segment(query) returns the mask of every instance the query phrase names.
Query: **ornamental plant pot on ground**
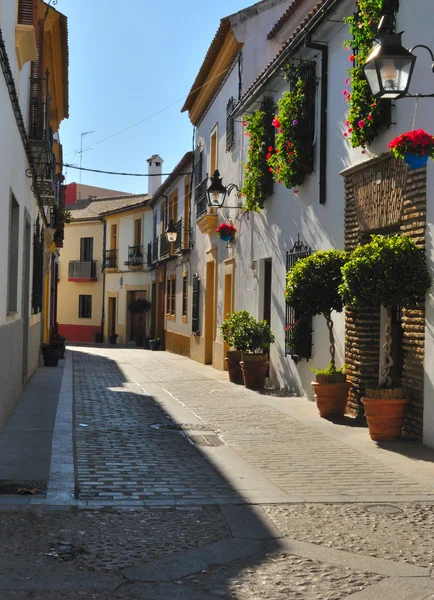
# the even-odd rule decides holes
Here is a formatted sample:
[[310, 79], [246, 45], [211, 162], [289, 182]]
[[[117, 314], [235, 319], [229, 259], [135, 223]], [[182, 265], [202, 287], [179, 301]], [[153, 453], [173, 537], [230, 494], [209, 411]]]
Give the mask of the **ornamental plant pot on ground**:
[[44, 362], [44, 366], [51, 367], [57, 367], [60, 356], [61, 351], [56, 348], [44, 347], [46, 348], [42, 348]]
[[244, 382], [242, 369], [240, 364], [241, 358], [241, 352], [237, 351], [228, 351], [225, 359], [228, 369], [229, 381], [236, 384], [243, 384]]
[[320, 416], [324, 418], [341, 417], [345, 415], [349, 389], [351, 387], [350, 383], [346, 381], [345, 373], [337, 371], [334, 375], [323, 375], [317, 374], [316, 381], [311, 382], [314, 393], [317, 406]]
[[240, 361], [245, 387], [252, 390], [260, 390], [264, 388], [266, 378], [269, 367], [269, 363], [267, 354], [242, 354], [242, 360]]
[[390, 441], [400, 439], [404, 422], [406, 405], [408, 404], [408, 399], [404, 398], [402, 389], [397, 388], [389, 390], [367, 390], [368, 396], [361, 399], [365, 409], [365, 415], [368, 423], [369, 433], [372, 440], [377, 441]]
[[113, 334], [109, 336], [109, 343], [113, 345], [116, 345], [118, 336], [118, 334]]
[[100, 332], [95, 332], [94, 335], [94, 339], [95, 343], [102, 343], [103, 341], [103, 334]]
[[136, 348], [137, 347], [143, 347], [143, 338], [141, 336], [137, 336], [135, 339]]
[[160, 347], [160, 341], [159, 339], [149, 340], [150, 348], [153, 351], [158, 351]]
[[149, 350], [150, 350], [150, 338], [146, 338], [146, 336], [143, 340], [143, 348]]

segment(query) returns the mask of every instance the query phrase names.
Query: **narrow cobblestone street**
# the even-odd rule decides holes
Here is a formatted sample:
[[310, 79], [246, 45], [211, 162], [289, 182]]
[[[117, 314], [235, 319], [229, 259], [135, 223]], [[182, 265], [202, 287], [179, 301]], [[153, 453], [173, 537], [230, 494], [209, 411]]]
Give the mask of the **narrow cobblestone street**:
[[133, 348], [69, 347], [57, 411], [47, 495], [20, 497], [0, 496], [0, 600], [80, 600], [216, 600], [346, 600], [426, 600], [434, 598], [432, 530], [434, 526], [434, 453], [415, 442], [399, 442], [379, 446], [369, 440], [367, 429], [347, 418], [335, 423], [319, 418], [314, 404], [305, 399], [286, 396], [269, 391], [260, 394], [229, 383], [226, 374], [174, 354], [148, 352]]

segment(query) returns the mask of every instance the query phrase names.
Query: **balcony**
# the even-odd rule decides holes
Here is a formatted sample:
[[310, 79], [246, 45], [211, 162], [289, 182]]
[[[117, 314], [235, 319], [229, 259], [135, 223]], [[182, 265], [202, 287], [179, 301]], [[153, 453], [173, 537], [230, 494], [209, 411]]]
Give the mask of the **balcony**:
[[198, 221], [207, 211], [207, 198], [206, 194], [208, 179], [207, 177], [196, 187], [195, 192], [196, 218]]
[[175, 253], [183, 252], [190, 249], [190, 236], [191, 234], [188, 228], [183, 227], [183, 220], [181, 217], [176, 224], [177, 236], [176, 242], [174, 244], [174, 249]]
[[144, 260], [143, 250], [143, 246], [139, 245], [134, 246], [128, 246], [128, 260], [124, 264], [132, 268], [143, 268]]
[[68, 281], [79, 282], [86, 282], [97, 281], [97, 272], [96, 267], [97, 261], [81, 261], [69, 261], [68, 277]]
[[52, 149], [53, 139], [50, 124], [50, 99], [49, 74], [47, 69], [45, 77], [30, 77], [30, 84], [29, 119], [29, 149], [32, 159], [33, 165], [51, 164], [52, 160]]
[[104, 261], [103, 268], [106, 269], [117, 269], [118, 265], [117, 256], [117, 249], [109, 249], [111, 250], [106, 250], [104, 254]]

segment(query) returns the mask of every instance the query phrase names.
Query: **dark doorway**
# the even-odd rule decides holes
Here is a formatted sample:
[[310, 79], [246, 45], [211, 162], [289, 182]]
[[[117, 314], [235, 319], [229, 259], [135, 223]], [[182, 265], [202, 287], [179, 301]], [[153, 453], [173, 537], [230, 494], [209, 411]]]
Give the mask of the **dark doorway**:
[[[130, 340], [134, 340], [138, 337], [145, 338], [146, 336], [146, 325], [147, 313], [134, 313], [130, 312]], [[146, 291], [131, 291], [129, 295], [129, 303], [138, 299], [147, 299], [147, 295]]]
[[108, 311], [108, 332], [109, 336], [115, 335], [116, 331], [116, 299], [117, 298], [111, 297], [107, 300], [109, 300]]
[[29, 317], [30, 305], [30, 255], [31, 233], [31, 226], [26, 213], [25, 220], [24, 243], [23, 270], [22, 306], [23, 332], [23, 347], [22, 370], [22, 377], [23, 383], [27, 383], [28, 373], [28, 355], [29, 333], [29, 327], [30, 321]]
[[265, 259], [264, 264], [263, 302], [264, 309], [263, 310], [263, 319], [267, 321], [270, 326], [271, 324], [271, 295], [272, 273], [272, 259]]
[[150, 337], [155, 339], [156, 325], [157, 303], [157, 283], [153, 283], [152, 286], [152, 297], [151, 316]]

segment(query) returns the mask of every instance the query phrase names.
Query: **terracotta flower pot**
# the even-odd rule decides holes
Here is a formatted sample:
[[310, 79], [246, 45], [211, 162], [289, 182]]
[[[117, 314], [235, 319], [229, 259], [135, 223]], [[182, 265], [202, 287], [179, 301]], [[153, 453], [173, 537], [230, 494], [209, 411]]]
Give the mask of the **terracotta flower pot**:
[[242, 371], [240, 364], [241, 357], [241, 353], [236, 351], [228, 351], [225, 359], [228, 369], [228, 373], [230, 382], [237, 384], [242, 384], [244, 383]]
[[408, 403], [408, 399], [391, 399], [371, 398], [363, 397], [361, 400], [364, 405], [370, 436], [373, 441], [388, 441], [400, 438], [404, 422], [405, 408]]
[[351, 386], [349, 382], [333, 383], [320, 383], [315, 380], [312, 384], [313, 389], [317, 406], [320, 416], [324, 418], [333, 417], [344, 416], [346, 408], [348, 393]]
[[240, 363], [242, 370], [245, 388], [255, 390], [263, 389], [268, 371], [269, 363], [267, 360], [267, 355], [256, 354], [248, 355], [242, 354], [243, 359]]

